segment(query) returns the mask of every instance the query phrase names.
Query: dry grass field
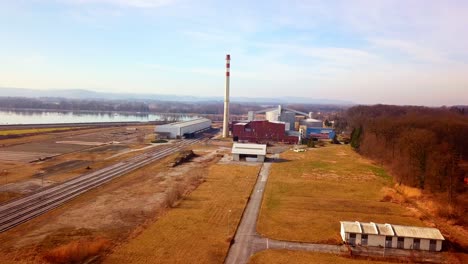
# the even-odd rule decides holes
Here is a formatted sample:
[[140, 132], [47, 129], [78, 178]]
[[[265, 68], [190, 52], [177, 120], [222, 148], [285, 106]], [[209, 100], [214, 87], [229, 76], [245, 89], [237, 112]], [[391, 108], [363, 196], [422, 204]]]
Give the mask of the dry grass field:
[[[53, 133], [46, 133], [18, 138], [0, 140], [0, 184], [3, 190], [0, 194], [0, 203], [36, 190], [42, 186], [46, 186], [64, 181], [73, 177], [99, 169], [140, 153], [150, 146], [145, 143], [146, 139], [140, 140], [143, 136], [152, 135], [153, 128], [149, 126], [140, 126], [137, 132], [127, 132], [124, 127], [97, 128], [82, 129], [75, 131], [69, 131], [71, 128]], [[114, 140], [125, 141], [121, 143], [98, 146], [87, 146], [55, 143], [60, 140], [73, 141], [84, 142], [100, 140], [108, 142]], [[59, 154], [43, 161], [28, 162], [48, 154], [42, 152], [55, 152]], [[23, 161], [20, 156], [26, 157]], [[13, 156], [18, 158], [16, 161]]]
[[370, 263], [375, 264], [384, 264], [395, 263], [393, 262], [388, 262], [376, 261], [361, 259], [354, 259], [342, 256], [331, 254], [311, 252], [299, 251], [277, 250], [267, 250], [256, 254], [250, 258], [249, 264], [284, 264], [288, 263], [303, 264], [336, 264], [340, 263], [359, 264], [366, 264]]
[[179, 154], [174, 154], [143, 168], [116, 179], [109, 183], [88, 192], [56, 209], [8, 231], [0, 234], [0, 263], [82, 263], [103, 254], [111, 248], [136, 235], [150, 226], [164, 213], [177, 205], [181, 198], [187, 196], [203, 182], [211, 167], [219, 160], [216, 151], [204, 146], [193, 146], [198, 156], [187, 162], [175, 167], [170, 166]]
[[58, 127], [56, 128], [46, 128], [28, 129], [24, 129], [4, 130], [0, 130], [0, 136], [13, 135], [33, 134], [43, 133], [56, 132], [69, 130], [73, 129], [77, 129], [74, 127]]
[[340, 227], [339, 220], [358, 221], [370, 221], [380, 223], [389, 223], [407, 225], [424, 225], [415, 213], [396, 203], [392, 202], [386, 195], [392, 180], [381, 167], [374, 165], [351, 150], [349, 146], [339, 145], [327, 145], [326, 147], [314, 149], [301, 153], [290, 151], [281, 154], [282, 162], [273, 164], [262, 205], [257, 227], [259, 233], [273, 239], [338, 244], [342, 242], [339, 235]]
[[204, 183], [156, 222], [147, 227], [141, 234], [115, 250], [110, 256], [103, 261], [106, 263], [222, 263], [228, 250], [230, 238], [234, 235], [235, 230], [254, 184], [259, 171], [260, 166], [222, 165], [218, 164], [210, 167]]

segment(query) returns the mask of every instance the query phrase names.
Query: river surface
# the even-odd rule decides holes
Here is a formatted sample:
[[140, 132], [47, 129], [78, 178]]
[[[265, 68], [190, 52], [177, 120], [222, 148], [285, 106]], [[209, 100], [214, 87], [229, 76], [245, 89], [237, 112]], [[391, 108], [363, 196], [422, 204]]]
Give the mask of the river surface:
[[65, 111], [61, 112], [57, 111], [47, 111], [13, 110], [0, 110], [0, 125], [34, 124], [74, 123], [105, 122], [124, 122], [137, 121], [141, 122], [154, 121], [161, 121], [165, 120], [170, 121], [180, 121], [193, 119], [199, 117], [195, 115], [179, 114], [167, 114], [145, 113], [114, 113], [92, 112], [73, 112]]

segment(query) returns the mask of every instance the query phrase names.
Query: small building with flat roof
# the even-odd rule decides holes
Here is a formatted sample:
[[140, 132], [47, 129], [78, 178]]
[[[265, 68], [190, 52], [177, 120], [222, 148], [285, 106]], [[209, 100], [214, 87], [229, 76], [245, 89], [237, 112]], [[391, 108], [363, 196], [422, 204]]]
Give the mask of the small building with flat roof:
[[442, 250], [442, 242], [445, 240], [440, 231], [436, 228], [409, 226], [398, 225], [369, 223], [345, 221], [341, 221], [341, 236], [344, 242], [350, 245], [357, 246], [371, 246], [388, 248], [411, 249], [417, 250], [438, 251]]
[[266, 150], [267, 146], [264, 144], [252, 144], [234, 143], [232, 149], [233, 160], [235, 161], [239, 161], [244, 159], [245, 157], [245, 160], [254, 159], [258, 162], [264, 162], [266, 155]]
[[211, 128], [212, 120], [205, 118], [199, 118], [191, 120], [178, 122], [161, 125], [157, 125], [154, 132], [162, 137], [173, 138], [181, 138], [183, 137], [188, 138], [192, 137], [197, 133]]

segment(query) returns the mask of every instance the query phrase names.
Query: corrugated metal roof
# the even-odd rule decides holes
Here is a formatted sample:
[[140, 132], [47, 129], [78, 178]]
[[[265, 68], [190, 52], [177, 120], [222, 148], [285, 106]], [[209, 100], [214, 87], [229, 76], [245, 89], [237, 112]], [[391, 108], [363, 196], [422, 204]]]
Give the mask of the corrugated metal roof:
[[389, 224], [376, 224], [380, 235], [390, 236], [394, 236], [395, 234], [391, 225]]
[[436, 228], [424, 227], [408, 226], [398, 225], [384, 224], [366, 223], [346, 221], [340, 221], [341, 225], [346, 233], [374, 234], [386, 236], [408, 237], [426, 239], [445, 240], [443, 236], [440, 231]]
[[350, 233], [361, 233], [362, 231], [360, 227], [359, 222], [354, 222], [342, 221], [340, 222], [343, 227], [345, 231], [345, 232]]
[[409, 226], [393, 225], [393, 229], [394, 229], [397, 236], [402, 237], [408, 237], [419, 238], [432, 239], [445, 240], [441, 233], [437, 228], [421, 227]]
[[211, 122], [211, 120], [206, 118], [198, 118], [196, 119], [185, 121], [176, 122], [162, 125], [158, 126], [161, 127], [165, 127], [163, 126], [170, 127], [183, 127], [192, 125], [209, 121]]
[[376, 224], [371, 222], [372, 223], [359, 223], [361, 224], [362, 232], [365, 234], [378, 234], [378, 230], [377, 229]]
[[232, 153], [235, 154], [254, 155], [266, 155], [266, 150], [267, 146], [263, 144], [258, 144], [234, 143], [232, 149]]

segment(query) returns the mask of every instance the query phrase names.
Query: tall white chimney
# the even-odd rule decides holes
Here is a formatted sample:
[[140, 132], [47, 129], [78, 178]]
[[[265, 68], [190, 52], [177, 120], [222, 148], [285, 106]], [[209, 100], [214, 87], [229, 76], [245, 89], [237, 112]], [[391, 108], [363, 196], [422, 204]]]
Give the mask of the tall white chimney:
[[225, 90], [224, 109], [223, 130], [223, 137], [225, 137], [225, 138], [229, 136], [229, 102], [230, 72], [230, 56], [228, 53], [226, 56], [226, 75]]

